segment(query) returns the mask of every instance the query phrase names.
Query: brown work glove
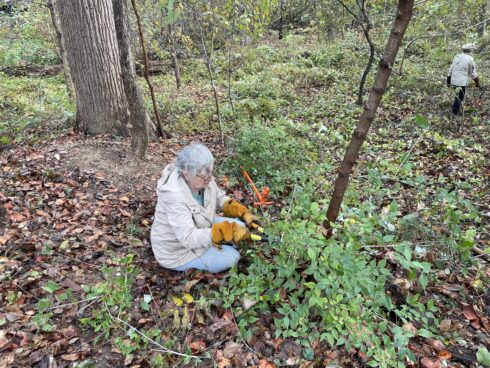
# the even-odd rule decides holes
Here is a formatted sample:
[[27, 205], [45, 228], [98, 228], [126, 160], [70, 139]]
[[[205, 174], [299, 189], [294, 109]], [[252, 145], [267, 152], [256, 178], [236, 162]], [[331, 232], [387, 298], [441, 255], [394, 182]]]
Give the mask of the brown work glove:
[[213, 244], [219, 249], [222, 249], [222, 243], [231, 243], [232, 241], [237, 244], [245, 240], [250, 239], [250, 232], [245, 228], [239, 225], [235, 222], [229, 222], [225, 221], [220, 223], [214, 224], [212, 227], [212, 236], [211, 234]]
[[259, 220], [257, 216], [253, 215], [249, 209], [245, 206], [231, 199], [224, 203], [224, 217], [234, 217], [241, 218], [249, 227], [254, 223], [259, 224]]
[[476, 79], [475, 77], [474, 80], [476, 87], [481, 88], [479, 89], [483, 88], [481, 87], [479, 78], [477, 75]]

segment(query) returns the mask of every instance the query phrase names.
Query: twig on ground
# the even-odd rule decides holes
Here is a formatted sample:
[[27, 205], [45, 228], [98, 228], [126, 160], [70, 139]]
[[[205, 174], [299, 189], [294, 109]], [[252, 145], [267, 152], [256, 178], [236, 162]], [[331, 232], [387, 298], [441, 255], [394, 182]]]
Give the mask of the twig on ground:
[[127, 327], [131, 330], [135, 332], [146, 340], [152, 343], [162, 349], [162, 352], [187, 358], [197, 359], [201, 357], [198, 356], [190, 355], [171, 350], [166, 348], [154, 340], [147, 336], [136, 328], [123, 320], [117, 317], [112, 315], [107, 305], [108, 304], [103, 303], [106, 310], [110, 317], [119, 327], [127, 332], [127, 331], [118, 324], [121, 323]]

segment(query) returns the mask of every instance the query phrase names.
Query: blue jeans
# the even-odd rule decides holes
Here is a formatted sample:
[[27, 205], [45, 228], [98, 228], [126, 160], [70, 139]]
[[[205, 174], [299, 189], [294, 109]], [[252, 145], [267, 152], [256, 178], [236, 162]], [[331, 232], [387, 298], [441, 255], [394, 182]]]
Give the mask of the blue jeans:
[[[240, 255], [238, 251], [231, 245], [223, 245], [221, 250], [218, 249], [211, 245], [204, 254], [188, 263], [174, 269], [180, 271], [186, 271], [189, 269], [197, 269], [207, 271], [214, 273], [220, 272], [230, 268], [238, 262]], [[246, 226], [245, 223], [240, 220], [234, 218], [218, 217], [213, 218], [213, 224], [224, 222], [224, 221], [235, 222], [244, 227]]]

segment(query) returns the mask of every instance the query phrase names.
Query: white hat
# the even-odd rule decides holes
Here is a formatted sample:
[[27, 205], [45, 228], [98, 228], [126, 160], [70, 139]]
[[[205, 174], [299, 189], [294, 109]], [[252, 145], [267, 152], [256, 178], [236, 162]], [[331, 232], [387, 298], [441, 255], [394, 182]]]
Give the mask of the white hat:
[[471, 50], [469, 51], [476, 49], [475, 44], [471, 43], [468, 43], [462, 46], [462, 50]]

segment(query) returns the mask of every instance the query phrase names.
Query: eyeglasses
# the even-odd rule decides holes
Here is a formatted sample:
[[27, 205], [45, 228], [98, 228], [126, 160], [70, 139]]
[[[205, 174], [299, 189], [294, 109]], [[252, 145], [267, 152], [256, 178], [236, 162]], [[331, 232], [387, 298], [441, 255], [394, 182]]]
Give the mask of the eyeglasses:
[[207, 176], [203, 176], [195, 174], [197, 175], [195, 176], [203, 180], [204, 181], [210, 181], [212, 179], [213, 175], [212, 172], [211, 174]]

